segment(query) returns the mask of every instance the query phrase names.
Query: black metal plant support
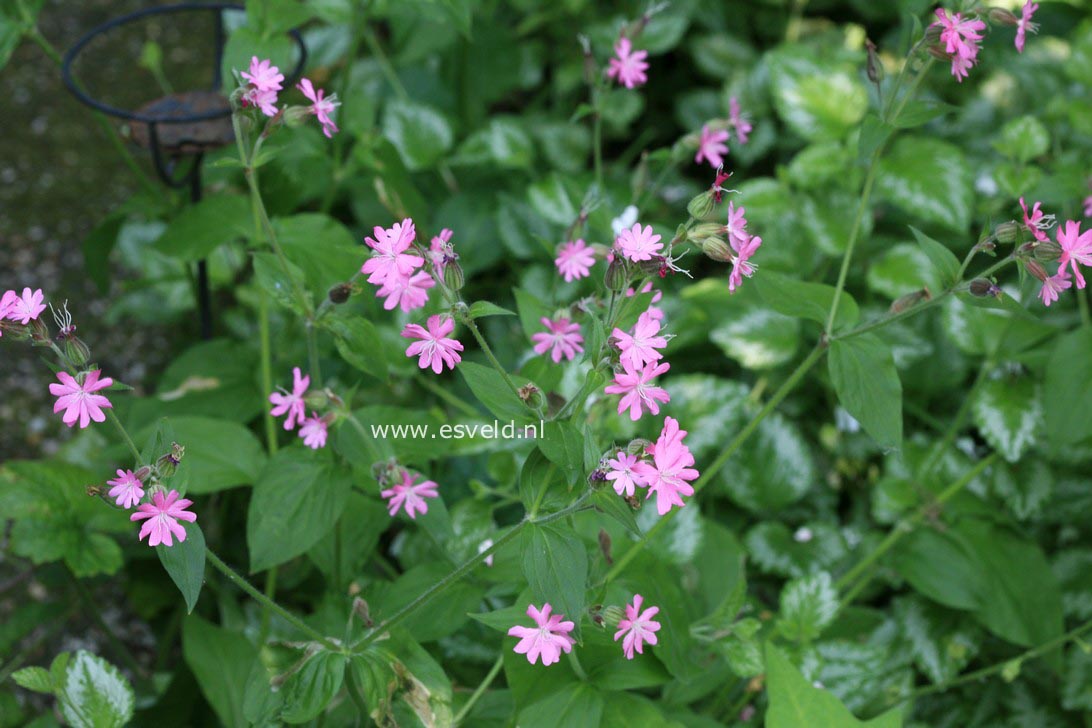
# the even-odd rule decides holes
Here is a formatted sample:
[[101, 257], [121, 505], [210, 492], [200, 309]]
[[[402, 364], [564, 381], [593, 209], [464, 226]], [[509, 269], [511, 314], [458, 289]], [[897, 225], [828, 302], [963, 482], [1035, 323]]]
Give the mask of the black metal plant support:
[[[130, 122], [133, 141], [149, 149], [155, 170], [162, 181], [171, 188], [188, 188], [191, 204], [202, 198], [201, 163], [206, 152], [234, 142], [230, 103], [222, 91], [221, 65], [226, 38], [224, 14], [229, 11], [244, 12], [244, 6], [231, 3], [203, 3], [191, 2], [148, 8], [115, 18], [90, 30], [65, 53], [62, 67], [63, 79], [70, 92], [81, 102], [109, 116]], [[116, 28], [154, 16], [187, 12], [213, 12], [216, 16], [213, 60], [210, 89], [168, 94], [135, 110], [120, 109], [90, 96], [73, 76], [72, 66], [79, 53], [94, 39]], [[206, 339], [211, 336], [212, 319], [207, 260], [197, 262], [197, 293], [201, 336]], [[285, 85], [290, 85], [299, 77], [306, 60], [306, 50], [298, 30], [289, 33], [298, 48], [298, 61], [292, 72], [287, 74]]]

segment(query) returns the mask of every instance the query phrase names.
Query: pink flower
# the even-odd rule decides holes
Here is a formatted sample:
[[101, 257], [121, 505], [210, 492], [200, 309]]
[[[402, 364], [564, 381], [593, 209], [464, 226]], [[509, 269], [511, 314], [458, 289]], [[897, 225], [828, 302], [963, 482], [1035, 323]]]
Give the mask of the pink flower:
[[405, 512], [411, 519], [415, 519], [416, 513], [425, 514], [428, 509], [426, 498], [434, 498], [438, 497], [437, 489], [439, 484], [427, 480], [419, 484], [414, 484], [419, 476], [403, 470], [402, 475], [402, 482], [390, 488], [381, 491], [381, 497], [389, 499], [388, 510], [391, 517], [396, 514], [400, 507], [404, 507]]
[[736, 97], [731, 97], [729, 101], [729, 123], [735, 131], [737, 139], [741, 144], [746, 144], [749, 134], [753, 128], [751, 124], [742, 116], [739, 102]]
[[1064, 232], [1060, 224], [1056, 233], [1057, 241], [1062, 248], [1062, 252], [1058, 262], [1061, 269], [1068, 264], [1072, 269], [1077, 288], [1082, 290], [1085, 286], [1085, 280], [1078, 267], [1078, 263], [1085, 266], [1092, 266], [1092, 229], [1080, 234], [1080, 222], [1070, 220], [1066, 222]]
[[648, 55], [648, 51], [642, 50], [632, 52], [632, 45], [629, 39], [621, 36], [614, 47], [615, 56], [609, 60], [608, 77], [631, 89], [638, 85], [646, 83], [647, 77], [645, 72], [650, 65], [644, 60]]
[[240, 75], [249, 82], [252, 87], [260, 91], [278, 91], [282, 89], [281, 82], [285, 79], [276, 66], [272, 66], [270, 60], [259, 60], [256, 56], [252, 56], [249, 72], [242, 72]]
[[606, 476], [606, 480], [613, 481], [613, 488], [618, 495], [633, 496], [637, 487], [644, 487], [644, 484], [634, 472], [633, 467], [640, 459], [635, 455], [629, 455], [619, 450], [615, 459], [607, 460], [611, 470]]
[[125, 470], [117, 469], [117, 479], [107, 481], [107, 485], [115, 486], [108, 491], [109, 496], [115, 498], [116, 505], [129, 509], [138, 503], [144, 496], [143, 483], [134, 474], [131, 470]]
[[701, 132], [697, 153], [695, 157], [695, 162], [700, 163], [705, 159], [715, 168], [722, 166], [723, 162], [723, 155], [729, 151], [727, 146], [724, 142], [729, 138], [729, 134], [726, 130], [716, 129], [710, 129], [708, 125], [704, 125]]
[[1032, 15], [1038, 10], [1039, 6], [1031, 0], [1027, 0], [1022, 8], [1021, 17], [1017, 24], [1017, 29], [1015, 39], [1015, 47], [1021, 54], [1025, 46], [1026, 33], [1036, 34], [1038, 31], [1038, 24], [1031, 22]]
[[647, 310], [639, 316], [631, 334], [623, 331], [619, 328], [614, 328], [611, 335], [621, 353], [620, 359], [627, 360], [636, 368], [661, 359], [662, 355], [658, 349], [664, 348], [667, 344], [667, 338], [658, 335], [661, 327], [658, 319]]
[[[0, 296], [0, 322], [8, 318], [10, 312], [18, 299], [16, 292], [12, 290], [8, 290]], [[3, 326], [0, 326], [0, 337], [3, 333]]]
[[747, 221], [745, 217], [745, 207], [735, 208], [733, 202], [730, 201], [727, 212], [727, 223], [725, 230], [729, 238], [729, 241], [735, 244], [742, 244], [751, 236], [746, 232]]
[[664, 426], [660, 435], [656, 442], [649, 446], [648, 451], [653, 457], [653, 463], [639, 462], [634, 467], [634, 471], [648, 486], [648, 498], [655, 492], [657, 499], [657, 510], [660, 515], [664, 515], [674, 506], [682, 507], [685, 505], [679, 495], [692, 496], [694, 491], [687, 481], [692, 481], [699, 477], [699, 472], [691, 467], [695, 462], [690, 450], [681, 442], [687, 433], [679, 429], [678, 423], [674, 418], [666, 417]]
[[526, 655], [529, 662], [535, 665], [540, 655], [544, 667], [559, 661], [561, 652], [570, 653], [574, 642], [568, 635], [575, 627], [573, 621], [563, 621], [563, 615], [551, 615], [552, 607], [547, 602], [540, 611], [533, 604], [528, 606], [526, 614], [534, 620], [536, 627], [512, 626], [507, 635], [520, 638], [520, 642], [514, 647], [514, 652]]
[[299, 435], [303, 440], [306, 446], [316, 450], [326, 446], [328, 431], [328, 424], [324, 418], [319, 417], [316, 413], [312, 412], [312, 416], [302, 420]]
[[374, 250], [373, 256], [362, 265], [361, 272], [368, 275], [368, 283], [383, 285], [389, 277], [408, 279], [415, 270], [423, 265], [424, 259], [406, 251], [416, 238], [415, 227], [412, 219], [407, 218], [399, 223], [395, 223], [389, 230], [376, 226], [373, 230], [374, 239], [366, 236], [365, 243]]
[[41, 289], [33, 291], [28, 287], [23, 289], [22, 296], [15, 296], [13, 290], [3, 294], [8, 300], [9, 309], [6, 315], [9, 319], [27, 326], [32, 320], [36, 320], [41, 313], [45, 310], [46, 306], [43, 302], [44, 296]]
[[[657, 321], [662, 321], [664, 317], [662, 309], [658, 308], [653, 305], [650, 305], [645, 313], [651, 318]], [[659, 303], [663, 296], [662, 291], [656, 290], [651, 300], [651, 304]], [[653, 286], [651, 281], [647, 281], [642, 287], [640, 293], [647, 293], [653, 291]], [[631, 297], [637, 295], [637, 291], [631, 287], [626, 290], [625, 297]]]
[[1092, 217], [1092, 194], [1084, 199], [1083, 203], [1084, 209], [1084, 217]]
[[614, 636], [614, 642], [624, 635], [623, 644], [623, 650], [626, 658], [632, 660], [635, 652], [643, 655], [643, 644], [656, 645], [658, 642], [655, 634], [661, 627], [660, 623], [651, 619], [659, 612], [659, 607], [651, 607], [641, 612], [643, 597], [636, 593], [633, 598], [633, 603], [626, 605], [625, 610], [626, 618], [619, 621], [618, 630]]
[[316, 115], [322, 127], [322, 131], [327, 138], [332, 138], [333, 133], [338, 133], [338, 128], [329, 115], [341, 104], [336, 101], [336, 94], [324, 99], [324, 93], [322, 89], [315, 90], [310, 79], [302, 78], [296, 86], [312, 103], [309, 109], [312, 114]]
[[156, 491], [153, 495], [153, 502], [141, 504], [130, 517], [131, 522], [147, 519], [140, 529], [138, 540], [142, 540], [150, 534], [148, 544], [153, 547], [163, 544], [169, 547], [173, 545], [172, 534], [180, 543], [186, 540], [186, 531], [178, 522], [178, 518], [193, 523], [197, 520], [196, 514], [185, 509], [192, 505], [192, 500], [180, 499], [180, 493], [172, 489], [166, 495], [161, 491]]
[[[487, 538], [479, 544], [477, 551], [479, 555], [487, 551], [494, 546], [494, 542], [492, 538]], [[494, 554], [490, 554], [485, 557], [484, 562], [487, 567], [492, 567], [494, 563]]]
[[1041, 202], [1035, 202], [1031, 214], [1029, 213], [1023, 197], [1018, 200], [1023, 212], [1023, 222], [1035, 239], [1041, 242], [1048, 240], [1048, 236], [1044, 233], [1044, 228], [1049, 228], [1049, 223], [1053, 220], [1053, 216], [1046, 217], [1040, 209]]
[[977, 61], [973, 58], [967, 58], [956, 55], [951, 57], [951, 74], [955, 77], [960, 84], [963, 79], [969, 77], [969, 70], [975, 66]]
[[578, 240], [564, 243], [561, 247], [555, 260], [555, 264], [565, 281], [568, 282], [588, 276], [590, 268], [595, 262], [594, 250], [584, 242], [583, 238]]
[[1059, 299], [1059, 293], [1070, 288], [1072, 284], [1069, 278], [1068, 271], [1062, 266], [1054, 276], [1048, 277], [1043, 280], [1041, 289], [1038, 295], [1045, 306], [1049, 307], [1051, 303]]
[[979, 49], [977, 43], [982, 40], [982, 35], [977, 32], [985, 29], [986, 25], [983, 21], [969, 18], [964, 19], [960, 13], [951, 14], [945, 8], [937, 8], [935, 13], [938, 20], [929, 27], [941, 27], [940, 40], [946, 44], [945, 48], [946, 52], [968, 60], [975, 59]]
[[455, 323], [452, 318], [436, 314], [427, 319], [427, 330], [417, 324], [408, 324], [401, 333], [402, 337], [421, 339], [409, 345], [406, 351], [407, 357], [419, 356], [418, 364], [422, 370], [431, 367], [435, 374], [441, 373], [445, 364], [452, 370], [461, 360], [460, 353], [464, 347], [459, 341], [447, 337], [454, 331]]
[[651, 380], [670, 369], [670, 365], [665, 362], [657, 364], [651, 363], [639, 369], [633, 366], [629, 360], [622, 360], [623, 372], [615, 374], [614, 383], [606, 387], [604, 391], [608, 394], [622, 394], [618, 407], [618, 415], [628, 408], [631, 421], [637, 421], [642, 415], [644, 406], [654, 415], [659, 413], [659, 402], [668, 402], [671, 398], [664, 389], [650, 385]]
[[730, 241], [731, 247], [736, 251], [737, 255], [732, 263], [732, 268], [729, 278], [729, 289], [731, 293], [741, 285], [743, 277], [751, 277], [756, 269], [755, 265], [748, 261], [761, 245], [762, 239], [757, 236], [751, 236], [741, 244], [737, 244], [735, 240]]
[[105, 418], [102, 408], [113, 408], [107, 397], [93, 393], [113, 385], [113, 380], [108, 377], [100, 379], [101, 370], [94, 370], [82, 375], [82, 383], [63, 370], [56, 374], [62, 384], [50, 384], [49, 389], [50, 393], [58, 398], [53, 410], [55, 413], [65, 410], [62, 421], [71, 428], [78, 420], [80, 429], [86, 428], [92, 420], [96, 422], [103, 422]]
[[275, 116], [278, 112], [276, 105], [278, 98], [277, 92], [272, 90], [262, 90], [254, 87], [250, 87], [245, 91], [241, 97], [241, 102], [244, 107], [251, 106], [257, 107], [265, 115], [271, 117]]
[[554, 320], [544, 317], [539, 320], [546, 327], [547, 331], [536, 333], [531, 337], [535, 344], [533, 348], [537, 354], [543, 354], [549, 349], [554, 363], [559, 363], [563, 355], [567, 360], [571, 360], [579, 353], [583, 353], [583, 338], [580, 333], [580, 326], [564, 317]]
[[455, 260], [458, 258], [454, 251], [450, 240], [453, 234], [451, 229], [443, 228], [438, 236], [434, 236], [431, 240], [428, 256], [434, 270], [441, 275], [446, 264]]
[[423, 271], [419, 271], [413, 275], [405, 278], [394, 276], [388, 276], [381, 288], [377, 292], [376, 297], [386, 297], [384, 304], [384, 309], [391, 310], [398, 306], [404, 311], [408, 312], [424, 306], [428, 300], [427, 290], [435, 286], [435, 281], [431, 275]]
[[726, 190], [721, 185], [732, 176], [732, 173], [723, 171], [723, 167], [718, 167], [715, 174], [715, 180], [711, 187], [713, 194], [714, 200], [718, 205], [723, 201], [723, 195]]
[[615, 241], [615, 246], [629, 259], [635, 262], [649, 260], [663, 248], [660, 235], [654, 234], [652, 226], [643, 226], [638, 222], [628, 229], [623, 229]]
[[274, 392], [269, 395], [269, 400], [274, 406], [270, 414], [275, 417], [287, 414], [284, 426], [284, 430], [292, 430], [296, 424], [304, 419], [306, 413], [305, 408], [304, 397], [309, 387], [310, 376], [303, 376], [299, 367], [293, 367], [293, 389], [290, 394], [282, 388], [281, 392]]

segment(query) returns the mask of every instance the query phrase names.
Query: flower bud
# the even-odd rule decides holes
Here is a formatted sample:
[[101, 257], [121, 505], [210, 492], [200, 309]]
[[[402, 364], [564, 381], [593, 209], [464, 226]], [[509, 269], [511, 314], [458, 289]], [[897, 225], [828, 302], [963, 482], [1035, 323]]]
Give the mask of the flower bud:
[[889, 311], [896, 314], [908, 310], [923, 301], [931, 300], [932, 296], [930, 292], [926, 287], [917, 291], [901, 296], [892, 303]]
[[883, 66], [878, 57], [877, 47], [871, 40], [866, 38], [865, 44], [867, 51], [866, 73], [868, 78], [872, 83], [877, 84], [883, 80], [884, 74]]
[[48, 327], [41, 316], [31, 321], [29, 328], [30, 336], [35, 346], [49, 346], [51, 343], [50, 332]]
[[666, 257], [659, 255], [654, 255], [648, 260], [644, 260], [636, 263], [637, 270], [646, 275], [657, 275], [664, 277], [663, 271], [666, 263]]
[[1045, 282], [1049, 276], [1049, 275], [1041, 263], [1034, 259], [1026, 259], [1023, 262], [1028, 273], [1040, 281]]
[[283, 112], [282, 118], [285, 125], [291, 128], [299, 127], [305, 123], [311, 115], [310, 109], [305, 106], [288, 106]]
[[712, 190], [707, 190], [692, 198], [687, 206], [687, 211], [691, 217], [700, 220], [706, 218], [713, 210], [715, 206], [714, 195]]
[[519, 388], [518, 392], [520, 400], [533, 409], [537, 409], [545, 403], [545, 399], [540, 389], [531, 382]]
[[74, 367], [83, 367], [90, 360], [91, 354], [88, 346], [80, 339], [74, 335], [66, 338], [64, 342], [64, 348], [65, 356]]
[[605, 529], [600, 529], [598, 536], [598, 544], [601, 552], [607, 565], [613, 565], [613, 559], [611, 555], [611, 550], [612, 542], [610, 536]]
[[451, 306], [451, 312], [453, 317], [458, 321], [467, 322], [469, 319], [469, 307], [465, 302], [460, 300], [455, 303]]
[[627, 287], [629, 279], [629, 273], [627, 264], [625, 259], [621, 254], [616, 252], [607, 267], [604, 277], [604, 284], [609, 291], [616, 292], [620, 292]]
[[731, 262], [734, 258], [731, 248], [725, 240], [719, 237], [709, 237], [701, 242], [702, 252], [708, 257], [715, 261], [722, 262]]
[[1014, 221], [1009, 221], [998, 225], [994, 230], [993, 237], [996, 241], [1005, 244], [1010, 244], [1014, 243], [1019, 239], [1020, 231], [1020, 225]]
[[335, 285], [328, 290], [328, 299], [334, 304], [343, 304], [349, 299], [353, 292], [353, 284], [346, 282]]
[[152, 471], [149, 466], [142, 466], [134, 472], [134, 477], [142, 482], [146, 482], [151, 475]]
[[605, 607], [602, 611], [602, 615], [607, 625], [613, 627], [617, 627], [618, 624], [625, 616], [623, 609], [618, 606], [613, 605]]
[[172, 442], [171, 451], [163, 455], [157, 460], [156, 465], [160, 476], [165, 478], [170, 477], [175, 473], [180, 462], [184, 455], [185, 448], [176, 442]]
[[1059, 260], [1062, 252], [1061, 246], [1057, 242], [1048, 240], [1037, 244], [1034, 250], [1034, 255], [1037, 260], [1044, 262], [1053, 262]]
[[1002, 8], [992, 7], [986, 12], [991, 23], [1012, 26], [1017, 26], [1020, 20], [1011, 12]]
[[465, 282], [465, 278], [463, 270], [457, 260], [453, 260], [445, 264], [443, 272], [443, 279], [446, 286], [453, 291], [458, 292], [463, 288]]
[[1002, 290], [991, 281], [983, 278], [976, 278], [970, 282], [968, 290], [971, 295], [979, 298], [992, 297], [999, 297]]

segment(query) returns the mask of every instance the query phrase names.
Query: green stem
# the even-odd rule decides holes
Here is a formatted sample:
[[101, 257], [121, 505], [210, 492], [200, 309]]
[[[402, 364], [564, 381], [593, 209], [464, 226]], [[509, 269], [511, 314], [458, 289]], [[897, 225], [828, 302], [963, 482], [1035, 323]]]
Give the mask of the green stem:
[[[795, 387], [807, 372], [814, 366], [824, 353], [825, 347], [818, 344], [789, 376], [760, 411], [724, 448], [693, 484], [695, 495], [703, 489], [751, 435], [759, 425], [781, 402]], [[674, 508], [662, 517], [636, 542], [615, 563], [603, 578], [601, 585], [612, 582], [650, 541], [671, 519], [679, 510]]]
[[496, 678], [503, 666], [503, 655], [498, 657], [485, 677], [466, 702], [454, 717], [453, 724], [456, 726], [460, 725], [466, 718], [478, 701]]
[[592, 507], [585, 504], [592, 491], [587, 491], [574, 502], [562, 510], [533, 519], [527, 518], [510, 528], [487, 549], [477, 553], [382, 622], [351, 646], [352, 652], [358, 652], [363, 648], [377, 640], [419, 608], [462, 579], [489, 556], [514, 539], [520, 534], [523, 528], [530, 524], [543, 525], [569, 516], [577, 512]]
[[106, 411], [107, 416], [121, 435], [134, 457], [137, 465], [141, 464], [142, 457], [141, 453], [120, 420], [114, 412], [112, 408]]
[[965, 674], [939, 684], [916, 689], [897, 698], [887, 704], [886, 709], [917, 698], [946, 691], [954, 687], [986, 678], [1003, 672], [1005, 668], [1014, 662], [1022, 663], [1041, 656], [1079, 638], [1092, 629], [1092, 620], [1054, 639], [1028, 650], [1014, 658]]
[[276, 454], [278, 447], [275, 421], [271, 413], [267, 397], [273, 391], [272, 356], [269, 303], [264, 293], [259, 296], [259, 338], [261, 359], [260, 364], [260, 372], [262, 384], [261, 402], [264, 413], [264, 425], [267, 448], [270, 455]]
[[877, 547], [835, 582], [835, 587], [840, 591], [844, 589], [859, 577], [896, 545], [903, 537], [920, 525], [936, 506], [941, 506], [952, 498], [983, 472], [997, 461], [999, 453], [993, 453], [978, 463], [960, 478], [951, 484], [933, 500], [923, 505], [910, 517], [897, 524]]
[[842, 293], [844, 289], [856, 243], [859, 236], [865, 214], [869, 209], [870, 198], [875, 179], [878, 158], [882, 150], [881, 144], [873, 153], [868, 165], [868, 169], [862, 190], [855, 218], [847, 242], [847, 246], [842, 261], [830, 309], [824, 331], [827, 337], [831, 336]]
[[422, 376], [417, 376], [416, 379], [419, 384], [447, 403], [467, 416], [474, 418], [478, 418], [481, 416], [480, 412], [467, 402], [445, 388], [434, 382], [430, 377]]
[[210, 549], [206, 547], [206, 559], [212, 566], [223, 574], [234, 584], [249, 596], [260, 604], [278, 615], [313, 640], [334, 652], [343, 653], [344, 649], [334, 641], [319, 632], [266, 596], [225, 563]]
[[[265, 579], [265, 585], [264, 592], [266, 597], [271, 603], [275, 602], [276, 588], [278, 573], [278, 567], [274, 566], [267, 571]], [[259, 644], [264, 645], [270, 631], [272, 610], [267, 607], [263, 610], [260, 623]]]
[[516, 397], [522, 402], [518, 388], [512, 380], [507, 372], [500, 363], [480, 331], [475, 321], [469, 316], [464, 316], [464, 322], [480, 346], [493, 367], [499, 374]]
[[381, 46], [372, 28], [365, 24], [362, 29], [363, 37], [384, 76], [401, 101], [409, 101], [409, 96], [406, 89], [399, 78], [396, 71]]

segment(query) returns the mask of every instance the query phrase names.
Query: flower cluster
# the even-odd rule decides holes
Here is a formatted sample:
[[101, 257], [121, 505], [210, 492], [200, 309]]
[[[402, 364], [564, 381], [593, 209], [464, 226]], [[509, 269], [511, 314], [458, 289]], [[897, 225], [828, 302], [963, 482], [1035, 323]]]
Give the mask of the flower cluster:
[[[136, 510], [129, 516], [132, 522], [143, 521], [138, 537], [141, 541], [147, 538], [149, 546], [173, 546], [175, 541], [184, 542], [188, 536], [185, 529], [178, 521], [196, 522], [198, 516], [187, 508], [193, 504], [191, 500], [183, 498], [177, 490], [166, 488], [165, 481], [174, 473], [184, 454], [184, 448], [173, 442], [171, 451], [158, 458], [153, 464], [139, 467], [137, 471], [117, 469], [115, 478], [106, 482], [111, 487], [108, 493], [117, 506], [128, 510], [136, 506]], [[147, 492], [151, 494], [149, 501], [141, 503]]]
[[[317, 449], [325, 446], [328, 434], [328, 429], [334, 418], [333, 412], [321, 416], [312, 408], [311, 415], [307, 417], [308, 393], [310, 385], [310, 375], [302, 375], [301, 369], [296, 366], [293, 370], [293, 386], [291, 392], [282, 388], [279, 392], [273, 392], [268, 396], [273, 407], [269, 413], [275, 417], [285, 416], [284, 430], [292, 430], [299, 426], [299, 434], [308, 448]], [[328, 398], [329, 394], [312, 397], [313, 403], [322, 402]]]
[[704, 125], [696, 139], [697, 151], [694, 161], [699, 164], [706, 161], [719, 172], [724, 163], [724, 158], [729, 152], [728, 142], [734, 132], [737, 143], [746, 144], [753, 127], [742, 113], [740, 104], [737, 97], [730, 97], [729, 102], [728, 118], [718, 119]]
[[[1038, 296], [1046, 307], [1059, 299], [1061, 293], [1071, 288], [1075, 282], [1077, 290], [1085, 288], [1086, 282], [1080, 266], [1092, 266], [1092, 229], [1081, 232], [1080, 221], [1069, 220], [1055, 228], [1055, 242], [1050, 241], [1048, 231], [1055, 227], [1055, 216], [1042, 211], [1040, 202], [1035, 202], [1029, 210], [1023, 197], [1018, 201], [1022, 212], [1022, 223], [1005, 223], [998, 229], [1006, 229], [1006, 233], [1013, 236], [1012, 241], [1017, 242], [1025, 235], [1032, 239], [1018, 248], [1016, 254], [1022, 261], [1026, 270], [1042, 284]], [[1056, 271], [1051, 274], [1043, 264], [1057, 261]]]
[[[439, 498], [437, 490], [439, 486], [436, 482], [429, 480], [417, 482], [421, 476], [402, 467], [397, 462], [391, 461], [375, 465], [373, 472], [381, 489], [380, 496], [388, 501], [388, 512], [393, 517], [401, 508], [410, 519], [415, 519], [417, 514], [426, 514], [428, 510], [427, 498]], [[488, 549], [491, 543], [482, 550]]]
[[[277, 66], [272, 65], [270, 60], [252, 56], [248, 70], [239, 74], [246, 83], [239, 91], [238, 101], [244, 108], [251, 107], [257, 108], [264, 116], [277, 117], [281, 112], [277, 106], [279, 92], [283, 90], [282, 84], [285, 78]], [[323, 89], [316, 89], [310, 79], [302, 78], [295, 86], [311, 103], [304, 107], [299, 107], [303, 115], [314, 115], [318, 120], [326, 137], [330, 138], [339, 130], [331, 115], [340, 104], [336, 99], [336, 95], [325, 96]]]
[[[960, 12], [953, 13], [944, 8], [937, 8], [935, 12], [936, 20], [928, 28], [939, 43], [927, 48], [936, 57], [950, 62], [951, 73], [959, 82], [968, 77], [970, 69], [977, 64], [982, 36], [981, 32], [987, 29], [987, 23], [972, 14], [966, 17]], [[1016, 27], [1014, 44], [1018, 52], [1023, 53], [1028, 33], [1036, 34], [1039, 26], [1031, 20], [1039, 6], [1031, 0], [1026, 0], [1019, 17], [1006, 10], [995, 8], [989, 9], [985, 16], [996, 22]]]
[[[535, 623], [534, 627], [515, 625], [508, 630], [507, 635], [520, 639], [513, 649], [515, 653], [525, 655], [531, 664], [536, 664], [541, 656], [543, 667], [559, 662], [561, 653], [570, 653], [575, 643], [569, 635], [575, 628], [575, 624], [560, 614], [552, 614], [553, 607], [546, 602], [541, 609], [529, 604], [526, 613]], [[619, 616], [614, 641], [623, 640], [623, 653], [628, 660], [634, 659], [634, 653], [643, 654], [644, 644], [655, 645], [659, 642], [655, 633], [661, 629], [660, 623], [652, 619], [659, 613], [659, 607], [650, 607], [642, 611], [643, 597], [635, 593], [632, 603], [625, 606], [624, 617]], [[617, 607], [610, 607], [609, 610], [619, 611]]]
[[673, 506], [684, 507], [682, 496], [691, 496], [695, 492], [689, 482], [698, 478], [699, 472], [691, 466], [696, 464], [692, 454], [683, 441], [688, 432], [680, 429], [677, 420], [666, 416], [661, 433], [655, 442], [636, 441], [625, 451], [619, 451], [614, 458], [607, 460], [606, 480], [611, 481], [616, 493], [627, 498], [634, 497], [636, 488], [647, 488], [646, 500], [656, 494], [657, 513], [664, 516]]

